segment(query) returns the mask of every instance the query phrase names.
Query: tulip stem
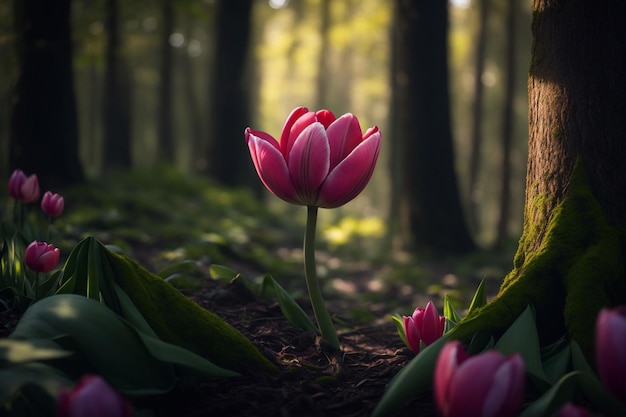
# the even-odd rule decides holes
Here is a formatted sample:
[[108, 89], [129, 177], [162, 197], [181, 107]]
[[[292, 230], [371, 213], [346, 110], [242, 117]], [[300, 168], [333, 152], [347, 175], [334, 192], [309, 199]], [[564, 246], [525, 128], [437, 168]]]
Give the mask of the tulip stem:
[[308, 292], [315, 317], [322, 337], [336, 349], [340, 349], [338, 337], [330, 315], [326, 309], [316, 271], [315, 250], [315, 238], [318, 206], [307, 206], [307, 220], [304, 238], [304, 258], [305, 276]]

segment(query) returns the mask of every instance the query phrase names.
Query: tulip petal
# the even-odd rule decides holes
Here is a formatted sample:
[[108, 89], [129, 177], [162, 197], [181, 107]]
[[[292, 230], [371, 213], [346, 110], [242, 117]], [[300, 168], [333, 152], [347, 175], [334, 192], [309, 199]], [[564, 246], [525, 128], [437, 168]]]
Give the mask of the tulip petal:
[[316, 112], [316, 120], [321, 123], [324, 127], [326, 130], [336, 119], [336, 118], [332, 112], [328, 110], [324, 109]]
[[419, 329], [414, 321], [411, 317], [404, 316], [403, 320], [406, 338], [412, 351], [416, 354], [418, 354], [420, 350], [420, 345], [421, 335]]
[[[316, 117], [314, 112], [304, 112], [296, 119], [289, 122], [289, 131], [283, 130], [281, 135], [280, 146], [286, 160], [289, 161], [289, 156], [293, 147], [295, 142], [305, 128], [316, 122]], [[291, 112], [294, 117], [302, 112], [295, 113]]]
[[380, 133], [378, 132], [362, 142], [344, 159], [329, 173], [325, 181], [322, 185], [317, 200], [316, 205], [320, 207], [329, 208], [339, 207], [353, 199], [363, 190], [371, 178], [380, 150]]
[[288, 202], [296, 204], [301, 204], [297, 198], [296, 191], [290, 177], [286, 162], [275, 140], [271, 141], [262, 135], [263, 132], [258, 132], [246, 129], [246, 137], [254, 165], [261, 180], [267, 189], [278, 197]]
[[337, 119], [327, 128], [327, 132], [330, 148], [330, 170], [334, 169], [337, 165], [355, 149], [362, 140], [362, 132], [357, 118], [351, 114], [347, 113]]
[[451, 380], [457, 369], [468, 357], [460, 342], [456, 341], [447, 342], [440, 352], [436, 362], [434, 374], [433, 386], [435, 403], [440, 414], [444, 416], [448, 416], [449, 389]]
[[440, 324], [441, 322], [439, 314], [434, 304], [430, 301], [429, 301], [423, 313], [421, 331], [422, 329], [422, 339], [425, 345], [429, 345], [441, 337], [443, 332], [440, 330], [441, 328]]
[[505, 362], [506, 358], [500, 352], [492, 351], [488, 351], [470, 358], [459, 366], [451, 379], [448, 391], [447, 404], [449, 408], [449, 416], [482, 417], [483, 406], [485, 399], [493, 384], [494, 372]]
[[520, 354], [516, 354], [506, 361], [495, 371], [490, 389], [484, 401], [482, 412], [482, 417], [515, 417], [518, 413], [521, 407], [525, 380], [523, 361]]
[[294, 186], [301, 204], [311, 205], [315, 205], [318, 192], [320, 186], [324, 181], [328, 173], [329, 167], [329, 147], [325, 129], [322, 124], [318, 122], [314, 122], [305, 128], [296, 139], [289, 155], [287, 162], [289, 172]]
[[626, 371], [626, 307], [621, 306], [613, 309], [603, 308], [597, 316], [596, 329], [596, 348], [597, 366], [600, 379], [606, 388], [617, 398], [626, 402], [626, 384], [624, 381], [624, 374]]

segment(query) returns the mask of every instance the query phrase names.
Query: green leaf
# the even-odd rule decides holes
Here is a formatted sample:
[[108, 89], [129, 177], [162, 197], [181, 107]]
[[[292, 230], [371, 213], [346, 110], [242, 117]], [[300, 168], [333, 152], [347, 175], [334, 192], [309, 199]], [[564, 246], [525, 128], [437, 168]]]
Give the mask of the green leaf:
[[419, 395], [431, 390], [435, 363], [439, 353], [447, 340], [446, 334], [439, 339], [424, 349], [401, 370], [391, 381], [385, 393], [373, 412], [372, 417], [381, 417], [391, 415], [408, 402]]
[[391, 317], [394, 322], [396, 326], [397, 331], [400, 338], [406, 347], [410, 348], [405, 332], [403, 318], [399, 314], [395, 314], [391, 316]]
[[26, 362], [46, 360], [56, 359], [70, 356], [72, 353], [63, 349], [57, 344], [49, 339], [43, 339], [17, 340], [5, 338], [0, 340], [0, 364], [7, 366], [15, 365]]
[[469, 307], [468, 311], [468, 315], [477, 309], [487, 304], [486, 292], [485, 287], [486, 281], [484, 277], [480, 282], [474, 295]]
[[510, 355], [518, 352], [522, 355], [527, 372], [537, 387], [542, 391], [547, 389], [550, 385], [542, 367], [539, 340], [534, 314], [532, 309], [529, 305], [520, 316], [516, 319], [495, 344], [495, 349], [505, 354]]
[[576, 386], [576, 380], [579, 373], [577, 372], [572, 372], [565, 375], [551, 388], [543, 394], [540, 398], [529, 405], [520, 415], [520, 417], [548, 417], [552, 416], [565, 404], [571, 400]]
[[[451, 323], [450, 329], [455, 326], [461, 319], [460, 315], [457, 312], [453, 306], [450, 297], [447, 295], [444, 296], [443, 314], [446, 319], [446, 324]], [[446, 327], [446, 331], [450, 330]]]
[[[73, 384], [72, 380], [66, 375], [62, 374], [59, 370], [49, 365], [36, 362], [32, 362], [17, 366], [13, 366], [8, 368], [0, 369], [0, 406], [14, 398], [17, 392], [27, 385], [37, 385], [53, 398], [55, 399], [61, 387], [68, 387]], [[33, 415], [41, 415], [39, 414], [30, 414]]]
[[209, 267], [210, 275], [215, 279], [222, 279], [230, 281], [235, 278], [239, 274], [234, 270], [222, 265], [213, 264]]
[[305, 330], [316, 331], [316, 328], [308, 316], [289, 294], [287, 291], [285, 291], [271, 275], [265, 275], [263, 282], [263, 286], [267, 288], [272, 288], [277, 299], [282, 313], [291, 324], [300, 329]]
[[493, 348], [495, 343], [491, 331], [487, 330], [482, 330], [475, 333], [472, 337], [468, 346], [466, 350], [470, 355], [474, 355], [482, 352], [489, 349]]
[[202, 273], [196, 261], [186, 260], [172, 265], [165, 268], [158, 272], [156, 275], [162, 277], [160, 278], [166, 279], [174, 275], [188, 275], [192, 276], [197, 275]]
[[571, 348], [569, 343], [561, 346], [561, 349], [555, 352], [551, 352], [552, 354], [543, 361], [543, 368], [549, 382], [554, 384], [566, 373], [570, 361], [571, 353]]
[[[183, 355], [179, 347], [162, 347], [166, 343], [138, 331], [112, 311], [100, 303], [79, 295], [66, 294], [52, 296], [39, 301], [27, 310], [11, 336], [12, 339], [55, 338], [70, 337], [82, 356], [88, 361], [95, 371], [103, 376], [117, 389], [128, 394], [141, 395], [161, 394], [170, 391], [178, 379], [173, 370], [172, 363], [190, 360], [188, 354], [181, 360], [179, 355]], [[205, 371], [210, 367], [205, 359], [195, 364], [196, 369]], [[168, 353], [178, 357], [164, 358]], [[218, 376], [225, 376], [220, 371]]]

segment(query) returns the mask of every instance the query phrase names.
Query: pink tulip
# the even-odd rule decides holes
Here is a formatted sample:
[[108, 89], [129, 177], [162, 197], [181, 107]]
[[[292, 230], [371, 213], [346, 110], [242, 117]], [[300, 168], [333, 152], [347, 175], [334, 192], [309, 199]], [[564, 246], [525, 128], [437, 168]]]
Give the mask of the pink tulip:
[[488, 351], [478, 355], [470, 357], [458, 341], [452, 341], [445, 344], [437, 359], [434, 374], [434, 395], [437, 408], [441, 417], [512, 417], [517, 416], [521, 407], [525, 385], [525, 373], [523, 360], [520, 354], [515, 354], [507, 358], [502, 353], [495, 351]]
[[99, 376], [95, 375], [84, 375], [71, 391], [64, 389], [61, 390], [57, 399], [57, 413], [58, 417], [130, 417], [133, 413], [133, 408], [130, 402], [123, 397], [106, 383], [106, 381]]
[[600, 311], [596, 321], [595, 349], [597, 369], [600, 379], [609, 392], [626, 404], [626, 304], [612, 309], [605, 308]]
[[60, 215], [63, 211], [64, 207], [64, 198], [58, 194], [54, 194], [49, 191], [46, 191], [43, 196], [41, 203], [41, 208], [44, 213], [52, 217], [56, 217]]
[[60, 255], [60, 250], [52, 245], [45, 242], [34, 241], [28, 245], [24, 253], [24, 262], [28, 267], [37, 272], [48, 272], [55, 268], [59, 261]]
[[417, 355], [420, 350], [420, 342], [427, 346], [431, 344], [443, 335], [445, 327], [445, 316], [440, 316], [434, 304], [430, 300], [425, 308], [418, 307], [411, 316], [403, 316], [405, 335], [410, 348]]
[[589, 412], [586, 408], [576, 405], [572, 403], [568, 402], [560, 408], [556, 416], [557, 417], [585, 417], [589, 416]]
[[22, 170], [15, 169], [10, 177], [8, 184], [8, 193], [15, 199], [27, 203], [36, 201], [40, 195], [39, 185], [37, 176], [33, 174], [27, 177]]
[[268, 190], [280, 198], [293, 204], [331, 208], [339, 207], [353, 199], [365, 188], [371, 177], [379, 154], [381, 135], [377, 127], [370, 128], [363, 134], [357, 118], [349, 113], [337, 118], [328, 109], [310, 113], [306, 107], [298, 107], [292, 111], [284, 126], [279, 141], [267, 133], [246, 128], [245, 135], [254, 165], [261, 180]]

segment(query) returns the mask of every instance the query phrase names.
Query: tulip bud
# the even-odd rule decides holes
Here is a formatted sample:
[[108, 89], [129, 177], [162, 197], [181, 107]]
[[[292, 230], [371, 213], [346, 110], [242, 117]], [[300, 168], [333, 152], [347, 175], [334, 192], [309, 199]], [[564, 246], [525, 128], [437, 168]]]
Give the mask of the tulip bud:
[[626, 404], [626, 305], [611, 309], [605, 308], [600, 311], [596, 321], [595, 350], [597, 368], [600, 379], [607, 390], [614, 396]]
[[56, 267], [59, 261], [60, 255], [60, 250], [54, 247], [54, 245], [43, 242], [34, 241], [28, 245], [24, 253], [24, 262], [28, 267], [37, 272], [46, 272], [50, 271]]
[[556, 416], [557, 417], [589, 417], [589, 412], [586, 408], [576, 405], [572, 403], [568, 402], [560, 408]]
[[27, 203], [36, 201], [39, 197], [40, 193], [39, 185], [37, 176], [33, 174], [27, 177], [22, 170], [15, 169], [10, 177], [8, 184], [8, 193], [15, 199]]
[[64, 207], [64, 198], [58, 194], [54, 194], [49, 191], [46, 191], [43, 196], [41, 203], [41, 208], [44, 213], [52, 217], [56, 217], [60, 215], [63, 211]]
[[521, 409], [525, 385], [525, 373], [523, 359], [518, 353], [508, 357], [497, 351], [488, 351], [475, 356], [469, 356], [458, 341], [453, 341], [445, 344], [436, 360], [434, 375], [434, 395], [437, 408], [442, 417], [516, 417]]
[[411, 316], [403, 316], [403, 320], [406, 339], [411, 349], [415, 354], [419, 353], [422, 341], [427, 346], [431, 344], [443, 335], [445, 328], [445, 316], [440, 316], [433, 302], [429, 301], [426, 308], [417, 307]]
[[133, 413], [132, 404], [106, 383], [106, 381], [99, 376], [95, 375], [84, 375], [71, 391], [64, 389], [60, 391], [57, 401], [57, 411], [58, 417], [130, 417]]
[[299, 107], [292, 112], [285, 123], [279, 141], [265, 132], [246, 129], [245, 136], [254, 165], [261, 180], [268, 190], [283, 200], [295, 204], [328, 208], [338, 207], [352, 200], [365, 188], [371, 177], [379, 154], [381, 135], [377, 127], [371, 128], [363, 134], [357, 118], [349, 113], [337, 118], [328, 109], [310, 113], [307, 108]]

